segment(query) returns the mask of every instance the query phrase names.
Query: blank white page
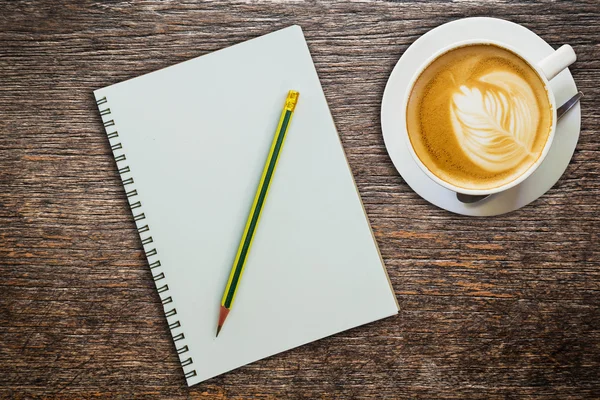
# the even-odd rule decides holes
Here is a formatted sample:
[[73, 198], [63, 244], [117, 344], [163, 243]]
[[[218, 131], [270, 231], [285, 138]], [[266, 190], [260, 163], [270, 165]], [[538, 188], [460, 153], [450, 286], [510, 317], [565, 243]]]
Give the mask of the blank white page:
[[[246, 364], [353, 327], [396, 314], [398, 306], [368, 222], [300, 26], [291, 27], [94, 92], [125, 187], [156, 281], [189, 386]], [[219, 336], [215, 338], [220, 302], [288, 90], [300, 91], [299, 101], [284, 144], [236, 296], [236, 300]]]

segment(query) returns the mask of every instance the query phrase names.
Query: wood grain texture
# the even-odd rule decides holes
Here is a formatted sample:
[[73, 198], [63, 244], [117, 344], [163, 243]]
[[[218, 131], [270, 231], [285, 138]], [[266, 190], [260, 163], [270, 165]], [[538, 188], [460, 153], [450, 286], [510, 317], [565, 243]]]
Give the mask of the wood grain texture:
[[[287, 399], [300, 398], [445, 399], [600, 398], [600, 111], [600, 50], [599, 33], [600, 4], [597, 0], [546, 2], [483, 1], [381, 2], [295, 2], [87, 1], [2, 1], [0, 12], [0, 392], [4, 398], [108, 398]], [[234, 44], [295, 23], [302, 26], [401, 307], [399, 316], [352, 330], [247, 366], [187, 389], [92, 94], [92, 90]], [[572, 43], [579, 57], [571, 72], [583, 93], [581, 138], [570, 166], [556, 186], [534, 203], [509, 215], [486, 219], [461, 217], [433, 207], [413, 193], [393, 167], [384, 147], [379, 121], [380, 103], [387, 78], [399, 57], [416, 38], [440, 24], [466, 16], [497, 16], [525, 25], [554, 46]]]

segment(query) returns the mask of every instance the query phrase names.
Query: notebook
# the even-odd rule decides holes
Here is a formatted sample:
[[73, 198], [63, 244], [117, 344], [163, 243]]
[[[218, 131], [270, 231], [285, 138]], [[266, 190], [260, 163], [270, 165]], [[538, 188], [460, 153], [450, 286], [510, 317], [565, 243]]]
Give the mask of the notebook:
[[[255, 361], [398, 312], [398, 306], [335, 127], [301, 28], [292, 26], [255, 39], [95, 91], [95, 97], [134, 218], [188, 385], [194, 384]], [[236, 302], [219, 337], [215, 338], [220, 302], [288, 90], [299, 90], [300, 96], [279, 162], [236, 296]]]

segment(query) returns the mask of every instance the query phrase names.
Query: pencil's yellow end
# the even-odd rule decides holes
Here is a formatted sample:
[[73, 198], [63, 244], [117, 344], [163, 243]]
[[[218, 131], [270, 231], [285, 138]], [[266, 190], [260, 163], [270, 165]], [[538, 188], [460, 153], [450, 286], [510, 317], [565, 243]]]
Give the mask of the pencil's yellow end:
[[285, 106], [285, 110], [287, 110], [293, 112], [297, 103], [299, 97], [299, 93], [298, 91], [290, 90], [287, 97]]

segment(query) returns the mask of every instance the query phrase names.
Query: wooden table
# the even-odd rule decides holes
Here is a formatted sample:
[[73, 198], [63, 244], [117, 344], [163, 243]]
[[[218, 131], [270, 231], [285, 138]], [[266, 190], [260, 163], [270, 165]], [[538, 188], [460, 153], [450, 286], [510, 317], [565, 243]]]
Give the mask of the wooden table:
[[[600, 398], [600, 130], [600, 30], [600, 4], [597, 0], [552, 2], [330, 2], [200, 3], [156, 0], [111, 2], [31, 0], [1, 2], [0, 13], [0, 393], [6, 398], [130, 398], [134, 397], [226, 399], [453, 398]], [[263, 360], [187, 389], [92, 95], [92, 90], [234, 44], [294, 23], [303, 28], [336, 123], [401, 307], [400, 315]], [[570, 166], [556, 186], [534, 203], [510, 215], [483, 219], [460, 217], [432, 206], [411, 191], [393, 167], [384, 147], [379, 121], [380, 103], [386, 80], [399, 57], [416, 38], [440, 24], [467, 16], [493, 16], [508, 19], [530, 28], [555, 47], [568, 41], [580, 58], [570, 71], [583, 93], [581, 138]]]

